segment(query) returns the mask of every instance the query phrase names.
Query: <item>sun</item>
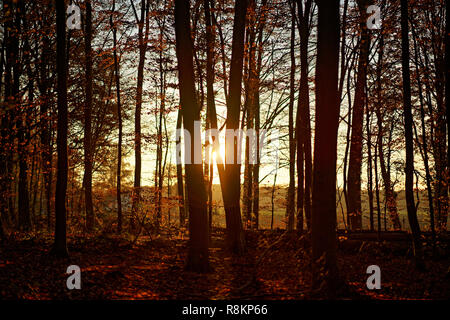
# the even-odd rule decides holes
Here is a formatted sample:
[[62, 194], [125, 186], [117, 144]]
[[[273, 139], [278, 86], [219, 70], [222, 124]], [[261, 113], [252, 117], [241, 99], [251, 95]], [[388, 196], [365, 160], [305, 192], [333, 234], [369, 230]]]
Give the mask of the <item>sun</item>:
[[220, 158], [222, 162], [222, 164], [225, 160], [225, 148], [223, 144], [220, 145], [219, 153], [217, 153], [217, 150], [211, 150], [211, 158], [212, 160], [216, 165], [218, 162]]

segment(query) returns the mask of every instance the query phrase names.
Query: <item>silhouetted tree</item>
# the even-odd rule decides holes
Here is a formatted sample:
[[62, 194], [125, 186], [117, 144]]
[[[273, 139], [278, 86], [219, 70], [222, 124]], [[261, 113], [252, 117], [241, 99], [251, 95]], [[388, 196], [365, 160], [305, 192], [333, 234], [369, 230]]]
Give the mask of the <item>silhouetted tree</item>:
[[66, 9], [63, 1], [56, 0], [56, 16], [57, 64], [56, 68], [57, 74], [57, 109], [58, 113], [57, 130], [57, 152], [58, 156], [57, 169], [57, 175], [55, 201], [55, 215], [56, 219], [55, 228], [55, 238], [53, 251], [59, 257], [63, 257], [68, 255], [66, 241], [66, 196], [68, 168], [67, 143], [68, 119], [67, 94], [67, 70], [66, 47], [66, 22], [65, 15]]
[[93, 164], [92, 153], [92, 108], [93, 94], [92, 57], [92, 50], [91, 46], [92, 38], [92, 10], [91, 1], [87, 0], [85, 3], [86, 7], [85, 22], [85, 85], [86, 91], [84, 111], [84, 141], [83, 145], [84, 151], [84, 175], [83, 180], [84, 184], [85, 198], [86, 225], [87, 231], [92, 231], [94, 226], [94, 215], [92, 197], [92, 168]]
[[[182, 0], [175, 0], [175, 21], [176, 43], [176, 50], [178, 62], [178, 72], [180, 95], [181, 108], [184, 128], [189, 132], [191, 137], [194, 137], [194, 121], [200, 119], [200, 110], [196, 97], [193, 62], [193, 47], [191, 37], [189, 6], [189, 2]], [[209, 232], [206, 202], [206, 193], [205, 189], [202, 164], [190, 164], [186, 163], [186, 181], [188, 197], [189, 215], [189, 231], [190, 235], [188, 256], [187, 261], [187, 269], [199, 272], [205, 272], [210, 270], [209, 264], [208, 251]], [[194, 143], [191, 143], [191, 155], [194, 156]]]
[[406, 152], [405, 183], [405, 191], [408, 217], [413, 239], [414, 255], [417, 267], [423, 268], [423, 264], [422, 247], [420, 231], [414, 199], [413, 185], [414, 173], [414, 162], [413, 129], [413, 122], [411, 102], [411, 89], [409, 63], [410, 56], [409, 51], [408, 18], [408, 4], [407, 0], [401, 0], [401, 32], [402, 54], [402, 66], [403, 88], [403, 104]]
[[339, 120], [338, 72], [339, 54], [339, 0], [330, 1], [318, 0], [318, 29], [316, 75], [316, 116], [315, 129], [313, 185], [312, 200], [312, 254], [313, 264], [313, 285], [318, 288], [324, 280], [331, 295], [337, 288], [337, 280], [338, 276], [336, 250], [336, 172], [337, 150], [337, 136]]

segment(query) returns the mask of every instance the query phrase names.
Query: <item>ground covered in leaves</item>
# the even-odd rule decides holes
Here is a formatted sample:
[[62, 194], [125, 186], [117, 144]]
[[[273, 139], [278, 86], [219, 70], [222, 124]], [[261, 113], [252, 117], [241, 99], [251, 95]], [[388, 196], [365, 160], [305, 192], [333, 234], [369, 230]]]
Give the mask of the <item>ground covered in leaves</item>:
[[[206, 274], [199, 274], [183, 270], [188, 246], [186, 238], [162, 237], [153, 239], [142, 237], [134, 243], [123, 238], [105, 234], [89, 238], [70, 236], [68, 240], [69, 258], [57, 259], [49, 254], [52, 242], [51, 236], [28, 237], [20, 236], [12, 237], [0, 246], [0, 299], [7, 299], [278, 299], [316, 299], [321, 297], [311, 293], [310, 282], [311, 277], [309, 243], [306, 237], [299, 239], [296, 234], [284, 234], [284, 230], [247, 232], [248, 253], [242, 257], [237, 257], [224, 249], [224, 229], [216, 229], [213, 234], [211, 242], [210, 259], [213, 271]], [[426, 257], [426, 272], [416, 271], [412, 262], [410, 244], [405, 242], [354, 241], [341, 237], [339, 244], [339, 271], [346, 284], [342, 289], [338, 298], [345, 299], [450, 299], [450, 281], [449, 272], [450, 260], [447, 247], [439, 258]], [[67, 275], [66, 270], [69, 265], [78, 265], [81, 269], [82, 290], [68, 290], [66, 286]], [[378, 265], [381, 269], [382, 289], [370, 291], [366, 287], [368, 265]]]

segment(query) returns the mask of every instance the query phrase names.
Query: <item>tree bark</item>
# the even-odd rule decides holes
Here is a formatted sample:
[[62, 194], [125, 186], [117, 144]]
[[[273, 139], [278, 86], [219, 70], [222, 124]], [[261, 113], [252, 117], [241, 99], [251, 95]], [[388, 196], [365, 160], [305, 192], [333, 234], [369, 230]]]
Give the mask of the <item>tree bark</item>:
[[408, 218], [412, 234], [415, 261], [418, 268], [423, 268], [423, 258], [420, 227], [418, 222], [416, 209], [414, 201], [413, 185], [414, 173], [414, 157], [413, 134], [412, 130], [413, 122], [411, 100], [411, 90], [410, 79], [409, 60], [410, 56], [409, 51], [408, 18], [408, 0], [401, 0], [401, 21], [402, 67], [403, 89], [403, 106], [404, 116], [406, 160], [405, 175], [405, 193], [407, 206]]
[[[207, 102], [207, 125], [208, 129], [212, 129], [211, 119], [211, 115], [215, 109], [214, 78], [215, 78], [214, 71], [214, 53], [215, 31], [213, 27], [213, 21], [212, 23], [210, 0], [204, 0], [204, 4], [206, 27], [207, 55], [206, 68]], [[214, 169], [212, 160], [211, 158], [211, 163], [207, 164], [208, 168], [208, 183], [207, 187], [208, 201], [208, 215], [209, 227], [211, 230], [212, 224], [212, 200], [213, 192], [212, 188], [213, 186], [213, 171]]]
[[[31, 127], [31, 116], [30, 112], [34, 97], [34, 88], [33, 75], [31, 67], [31, 50], [28, 38], [24, 38], [24, 47], [23, 47], [26, 72], [28, 77], [27, 85], [28, 95], [28, 101], [24, 101], [25, 107], [22, 112], [19, 109], [19, 114], [17, 119], [18, 141], [19, 169], [19, 184], [18, 188], [19, 192], [18, 199], [19, 221], [19, 225], [23, 230], [28, 231], [31, 229], [32, 222], [30, 212], [30, 200], [28, 182], [28, 164], [27, 160], [28, 154], [27, 146], [30, 140], [30, 132], [29, 128]], [[24, 16], [26, 12], [25, 4], [24, 0], [20, 0], [18, 5], [17, 22], [16, 21], [17, 29], [21, 32], [29, 32], [28, 23]], [[20, 98], [17, 97], [18, 106], [22, 105]], [[23, 28], [20, 27], [20, 19], [23, 19]], [[20, 83], [16, 84], [18, 88]]]
[[94, 215], [92, 197], [92, 173], [93, 169], [92, 144], [92, 116], [93, 94], [92, 89], [93, 85], [92, 64], [92, 50], [91, 46], [92, 36], [92, 11], [91, 0], [86, 0], [86, 7], [85, 30], [85, 66], [86, 70], [85, 77], [85, 83], [86, 91], [84, 113], [84, 141], [83, 145], [84, 149], [84, 176], [83, 180], [84, 184], [85, 198], [86, 228], [88, 232], [92, 232], [94, 227]]
[[55, 215], [56, 219], [55, 228], [55, 238], [53, 252], [59, 257], [63, 257], [68, 256], [66, 240], [66, 197], [68, 169], [67, 142], [68, 120], [67, 93], [67, 71], [66, 48], [66, 24], [65, 13], [66, 9], [63, 1], [56, 0], [56, 25], [57, 33], [56, 37], [57, 45], [57, 63], [56, 67], [57, 75], [57, 108], [58, 112], [57, 133], [57, 152], [58, 156], [57, 167], [57, 175], [55, 201]]
[[[227, 199], [225, 206], [227, 231], [227, 241], [229, 246], [235, 253], [242, 254], [245, 250], [245, 240], [243, 231], [240, 207], [240, 164], [237, 163], [237, 137], [233, 136], [231, 140], [226, 138], [226, 150], [233, 150], [234, 155], [233, 164], [226, 164], [226, 173], [222, 190], [224, 194], [224, 200]], [[247, 7], [247, 0], [236, 0], [235, 8], [233, 32], [231, 64], [230, 68], [229, 97], [227, 103], [227, 119], [226, 128], [233, 130], [239, 129], [239, 123], [242, 77], [243, 65], [245, 24]]]
[[[445, 0], [446, 12], [445, 40], [445, 100], [446, 118], [447, 124], [447, 178], [446, 189], [448, 192], [448, 186], [450, 182], [450, 20], [450, 0]], [[442, 227], [445, 231], [447, 228], [447, 220], [448, 218], [447, 215], [442, 219]]]
[[365, 93], [370, 43], [370, 38], [368, 29], [366, 24], [367, 20], [367, 16], [366, 9], [368, 2], [367, 0], [357, 0], [360, 14], [360, 27], [361, 37], [360, 42], [358, 67], [352, 118], [352, 128], [350, 154], [348, 173], [348, 206], [347, 211], [350, 217], [350, 230], [358, 230], [362, 229], [361, 194], [361, 176], [362, 154], [362, 146], [364, 109]]
[[[135, 11], [135, 15], [138, 26], [138, 34], [139, 56], [136, 93], [135, 122], [135, 161], [134, 184], [134, 188], [132, 198], [132, 210], [130, 224], [131, 229], [135, 229], [135, 220], [136, 216], [139, 211], [141, 192], [141, 173], [142, 169], [141, 150], [141, 115], [142, 107], [143, 85], [143, 78], [145, 59], [149, 29], [149, 2], [142, 0], [141, 3], [141, 14], [139, 20]], [[132, 4], [134, 9], [133, 1], [131, 1]], [[145, 32], [144, 29], [144, 21], [145, 23]]]
[[[7, 167], [7, 156], [9, 148], [8, 133], [9, 112], [1, 113], [1, 133], [0, 168], [0, 218], [6, 223], [12, 220], [8, 211], [8, 198], [9, 196], [7, 186], [8, 180], [9, 182]], [[12, 21], [11, 17], [12, 11], [7, 9], [11, 7], [11, 1], [6, 0], [3, 2], [4, 22], [4, 28], [5, 32], [2, 46], [4, 46], [6, 59], [4, 69], [5, 69], [4, 82], [4, 94], [3, 101], [8, 108], [9, 109], [10, 98], [11, 94], [12, 81], [11, 64], [12, 66], [11, 47], [11, 34], [7, 31], [12, 29]], [[2, 59], [3, 57], [3, 49], [2, 51]]]
[[110, 24], [112, 29], [113, 35], [113, 44], [114, 66], [115, 73], [116, 95], [117, 105], [118, 127], [118, 134], [117, 157], [117, 180], [116, 184], [117, 200], [117, 230], [120, 234], [122, 230], [122, 212], [121, 189], [121, 176], [122, 154], [122, 129], [123, 131], [122, 116], [121, 100], [120, 89], [120, 75], [118, 59], [117, 50], [117, 30], [116, 26], [113, 21], [113, 15], [115, 11], [115, 0], [113, 0], [112, 11], [110, 18]]
[[260, 77], [262, 63], [263, 47], [263, 34], [267, 19], [267, 0], [262, 0], [260, 10], [260, 14], [258, 28], [258, 38], [257, 42], [258, 46], [258, 51], [256, 71], [255, 87], [254, 94], [255, 96], [253, 100], [255, 104], [254, 107], [254, 127], [256, 134], [256, 162], [253, 166], [252, 181], [253, 184], [252, 191], [253, 202], [252, 207], [252, 214], [253, 218], [252, 222], [252, 226], [255, 230], [259, 228], [259, 180], [260, 158], [260, 101], [259, 97]]
[[312, 205], [312, 244], [313, 274], [313, 288], [319, 288], [324, 280], [328, 292], [333, 296], [337, 288], [338, 272], [337, 268], [336, 243], [336, 178], [337, 140], [339, 117], [338, 69], [339, 59], [339, 0], [330, 1], [318, 0], [318, 29], [316, 75], [316, 130], [315, 137]]
[[[186, 179], [189, 209], [189, 229], [190, 235], [188, 257], [186, 266], [188, 270], [199, 272], [206, 272], [210, 270], [208, 249], [209, 233], [206, 202], [206, 194], [203, 173], [202, 164], [186, 164]], [[176, 48], [181, 106], [184, 127], [187, 129], [193, 138], [194, 134], [194, 121], [200, 119], [200, 109], [196, 98], [194, 74], [193, 59], [193, 48], [191, 40], [191, 36], [189, 6], [189, 2], [182, 0], [175, 0], [175, 20]], [[194, 156], [194, 144], [191, 142], [191, 155]]]
[[299, 20], [300, 48], [300, 86], [297, 111], [296, 124], [297, 160], [298, 179], [297, 200], [297, 229], [303, 231], [303, 207], [304, 209], [306, 224], [309, 231], [311, 226], [311, 209], [312, 167], [311, 134], [308, 75], [308, 48], [310, 28], [309, 20], [312, 2], [311, 0], [306, 0], [304, 10], [301, 0], [297, 0], [297, 9]]
[[[289, 160], [289, 181], [286, 214], [288, 219], [287, 230], [292, 231], [294, 228], [295, 194], [295, 160], [296, 142], [294, 136], [294, 106], [295, 84], [295, 72], [296, 68], [295, 59], [295, 49], [294, 51], [295, 43], [295, 3], [293, 1], [291, 11], [291, 29], [290, 52], [291, 67], [290, 74], [290, 88], [289, 111]], [[298, 221], [297, 225], [303, 224], [303, 221]]]

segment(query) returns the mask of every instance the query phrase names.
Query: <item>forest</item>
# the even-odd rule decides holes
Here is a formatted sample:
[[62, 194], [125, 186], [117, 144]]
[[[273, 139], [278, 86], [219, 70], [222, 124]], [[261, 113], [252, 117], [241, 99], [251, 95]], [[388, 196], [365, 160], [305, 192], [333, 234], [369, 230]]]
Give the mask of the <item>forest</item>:
[[373, 300], [446, 300], [450, 298], [450, 237], [448, 217], [450, 173], [450, 0], [131, 0], [1, 0], [0, 27], [0, 300]]

